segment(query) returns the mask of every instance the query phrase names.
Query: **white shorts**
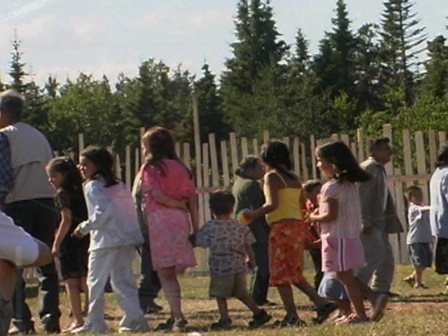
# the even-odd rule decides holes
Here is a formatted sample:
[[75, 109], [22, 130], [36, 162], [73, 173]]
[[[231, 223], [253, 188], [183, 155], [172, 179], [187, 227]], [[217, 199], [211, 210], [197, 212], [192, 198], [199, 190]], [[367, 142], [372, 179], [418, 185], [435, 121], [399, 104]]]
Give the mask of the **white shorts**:
[[14, 224], [13, 220], [4, 213], [0, 211], [0, 259], [8, 260], [17, 266], [25, 266], [34, 263], [37, 259], [39, 255], [39, 250], [38, 245], [35, 239], [21, 228]]

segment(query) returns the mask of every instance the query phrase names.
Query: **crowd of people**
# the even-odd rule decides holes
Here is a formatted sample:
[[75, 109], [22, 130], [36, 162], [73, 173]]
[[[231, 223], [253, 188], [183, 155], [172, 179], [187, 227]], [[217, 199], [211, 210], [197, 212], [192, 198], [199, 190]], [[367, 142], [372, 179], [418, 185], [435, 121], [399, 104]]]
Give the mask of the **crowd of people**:
[[[249, 155], [241, 161], [231, 190], [219, 190], [212, 193], [209, 200], [212, 220], [200, 224], [195, 184], [192, 172], [176, 155], [174, 140], [170, 131], [162, 127], [151, 127], [142, 138], [144, 162], [135, 179], [132, 192], [115, 176], [113, 158], [105, 148], [90, 145], [80, 153], [78, 164], [66, 157], [53, 157], [50, 145], [43, 134], [21, 120], [25, 101], [18, 93], [8, 90], [0, 95], [0, 335], [36, 333], [33, 317], [25, 298], [25, 284], [22, 278], [23, 266], [36, 266], [39, 273], [41, 304], [38, 312], [44, 331], [48, 333], [107, 333], [109, 328], [105, 321], [105, 288], [110, 286], [124, 315], [119, 323], [119, 332], [146, 332], [151, 329], [145, 315], [163, 310], [154, 300], [161, 289], [168, 304], [170, 317], [153, 329], [163, 331], [184, 331], [188, 322], [182, 307], [182, 290], [177, 275], [196, 265], [194, 247], [209, 248], [210, 296], [215, 298], [220, 318], [209, 327], [214, 330], [231, 329], [232, 321], [227, 299], [237, 298], [254, 314], [248, 328], [257, 328], [270, 322], [268, 288], [276, 287], [286, 315], [273, 323], [274, 327], [299, 327], [307, 324], [298, 314], [293, 287], [303, 292], [315, 306], [316, 315], [311, 322], [323, 324], [335, 310], [334, 324], [352, 324], [380, 321], [390, 296], [395, 265], [388, 234], [403, 232], [387, 182], [385, 166], [391, 160], [392, 150], [388, 138], [377, 139], [371, 143], [369, 159], [359, 164], [348, 147], [338, 140], [318, 146], [315, 155], [322, 180], [311, 180], [303, 183], [293, 171], [288, 146], [277, 139], [264, 143], [259, 156]], [[404, 279], [415, 288], [424, 288], [423, 270], [432, 265], [433, 258], [431, 245], [435, 236], [435, 263], [438, 274], [448, 274], [448, 145], [442, 145], [439, 153], [437, 168], [431, 179], [431, 206], [424, 205], [422, 188], [413, 185], [407, 189], [409, 230], [407, 240], [414, 272]], [[60, 328], [59, 276], [54, 259], [59, 263], [70, 306], [71, 324]], [[303, 274], [305, 250], [309, 252], [316, 270], [312, 286]], [[136, 284], [132, 263], [137, 252], [141, 258], [141, 281]], [[254, 274], [251, 286], [247, 282], [249, 273]], [[366, 300], [371, 307], [369, 314], [365, 306]]]

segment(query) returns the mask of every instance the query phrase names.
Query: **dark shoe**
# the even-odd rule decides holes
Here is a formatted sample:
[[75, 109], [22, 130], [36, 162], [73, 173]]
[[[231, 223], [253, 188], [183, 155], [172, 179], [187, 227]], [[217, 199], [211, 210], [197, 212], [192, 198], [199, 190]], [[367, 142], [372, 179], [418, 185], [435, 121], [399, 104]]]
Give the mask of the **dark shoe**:
[[171, 331], [176, 332], [184, 332], [188, 323], [184, 318], [175, 318], [172, 326]]
[[249, 327], [250, 329], [254, 329], [259, 327], [270, 321], [272, 317], [271, 315], [267, 314], [265, 310], [261, 310], [258, 314], [253, 316], [253, 321], [252, 319], [249, 323]]
[[217, 321], [219, 322], [212, 323], [210, 329], [214, 331], [224, 330], [228, 330], [231, 329], [232, 324], [232, 320], [230, 318], [224, 319], [221, 318]]
[[8, 335], [32, 335], [36, 334], [36, 332], [34, 328], [34, 323], [31, 322], [31, 323], [25, 326], [12, 325], [12, 326], [8, 331]]
[[146, 314], [150, 314], [157, 313], [163, 310], [163, 307], [157, 304], [152, 300], [153, 301], [148, 302], [148, 304], [146, 308]]
[[313, 322], [317, 324], [321, 324], [327, 320], [331, 313], [335, 311], [338, 307], [336, 304], [332, 303], [327, 303], [327, 304], [317, 307], [316, 310], [317, 315], [313, 320]]
[[59, 323], [59, 320], [50, 314], [45, 314], [41, 319], [41, 321], [44, 326], [44, 330], [46, 333], [53, 334], [59, 334], [61, 331]]
[[306, 326], [306, 322], [295, 316], [285, 316], [283, 320], [278, 320], [274, 322], [273, 327], [277, 328], [292, 327], [302, 327]]
[[170, 318], [165, 322], [161, 323], [153, 330], [156, 331], [171, 331], [175, 320], [174, 318]]
[[390, 297], [388, 298], [396, 298], [400, 297], [400, 294], [398, 293], [393, 292], [389, 291], [384, 294], [386, 294]]

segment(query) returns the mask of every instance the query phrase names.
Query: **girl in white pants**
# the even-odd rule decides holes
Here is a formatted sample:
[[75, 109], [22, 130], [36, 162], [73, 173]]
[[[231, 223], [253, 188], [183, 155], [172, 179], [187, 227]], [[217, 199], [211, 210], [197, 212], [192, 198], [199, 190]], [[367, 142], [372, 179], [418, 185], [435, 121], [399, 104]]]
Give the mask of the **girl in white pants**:
[[89, 218], [78, 225], [73, 234], [79, 238], [90, 233], [90, 240], [87, 283], [89, 290], [89, 310], [85, 325], [71, 332], [78, 333], [107, 333], [107, 326], [104, 319], [105, 302], [104, 288], [109, 277], [114, 292], [117, 296], [120, 307], [125, 314], [120, 323], [119, 332], [149, 332], [149, 326], [139, 305], [137, 288], [133, 271], [132, 265], [135, 254], [135, 246], [141, 245], [143, 241], [137, 219], [133, 200], [130, 192], [124, 184], [117, 179], [113, 172], [113, 157], [106, 149], [94, 146], [88, 146], [80, 155], [79, 169], [86, 182], [84, 186], [84, 192], [88, 210]]

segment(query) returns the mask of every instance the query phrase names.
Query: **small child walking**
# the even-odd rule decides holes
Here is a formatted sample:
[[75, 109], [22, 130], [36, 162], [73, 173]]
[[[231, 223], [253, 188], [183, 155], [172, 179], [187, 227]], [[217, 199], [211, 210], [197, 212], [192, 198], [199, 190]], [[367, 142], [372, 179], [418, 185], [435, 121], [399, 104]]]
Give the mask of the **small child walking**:
[[[249, 323], [249, 328], [256, 328], [268, 322], [272, 318], [264, 310], [259, 308], [250, 294], [247, 287], [247, 274], [248, 268], [253, 270], [255, 266], [255, 259], [252, 244], [256, 241], [247, 225], [242, 225], [232, 218], [235, 203], [235, 199], [231, 192], [223, 191], [217, 191], [210, 195], [209, 205], [214, 218], [203, 225], [196, 236], [196, 246], [210, 249], [209, 263], [210, 273], [210, 282], [209, 295], [216, 298], [220, 317], [219, 321], [211, 325], [213, 330], [224, 329], [229, 329], [232, 325], [227, 306], [227, 298], [235, 297], [248, 307], [253, 312], [253, 319]], [[246, 257], [250, 260], [246, 264]]]
[[[307, 225], [307, 242], [306, 247], [311, 258], [315, 269], [314, 282], [314, 287], [317, 291], [324, 274], [321, 269], [322, 268], [321, 247], [320, 230], [319, 223], [315, 222], [306, 221]], [[318, 180], [310, 180], [304, 183], [303, 188], [305, 192], [306, 199], [305, 208], [305, 219], [319, 207], [319, 203], [318, 198], [323, 184]]]
[[71, 332], [76, 333], [107, 333], [107, 326], [104, 318], [105, 306], [104, 289], [109, 277], [113, 291], [117, 295], [119, 304], [125, 315], [119, 323], [119, 332], [149, 332], [149, 326], [139, 305], [137, 288], [132, 266], [137, 246], [143, 243], [131, 193], [123, 183], [118, 180], [113, 171], [113, 157], [106, 149], [95, 146], [90, 146], [81, 152], [79, 167], [81, 174], [86, 182], [84, 186], [84, 191], [89, 218], [78, 225], [74, 232], [75, 237], [83, 237], [90, 232], [90, 240], [87, 281], [89, 292], [89, 310], [87, 318], [83, 326]]
[[407, 188], [407, 198], [409, 202], [408, 213], [408, 219], [409, 229], [407, 235], [407, 243], [411, 262], [414, 267], [412, 274], [403, 279], [415, 288], [428, 288], [422, 281], [422, 277], [424, 269], [432, 266], [432, 260], [433, 258], [431, 246], [433, 239], [430, 226], [429, 215], [430, 206], [424, 205], [423, 198], [423, 193], [420, 187], [414, 185]]
[[363, 247], [360, 239], [361, 227], [361, 206], [357, 187], [354, 183], [367, 181], [370, 177], [359, 165], [348, 147], [341, 141], [326, 143], [316, 149], [317, 165], [322, 175], [330, 180], [323, 185], [321, 192], [319, 209], [314, 213], [310, 215], [310, 220], [321, 223], [322, 255], [322, 272], [335, 272], [338, 280], [344, 285], [350, 300], [354, 307], [354, 313], [342, 320], [338, 324], [349, 324], [360, 323], [369, 321], [366, 315], [361, 290], [353, 273], [354, 269], [361, 267], [365, 264]]
[[72, 236], [73, 232], [79, 223], [87, 219], [87, 210], [82, 187], [82, 179], [80, 173], [75, 164], [70, 158], [58, 157], [51, 160], [46, 167], [46, 169], [49, 181], [56, 190], [55, 201], [55, 205], [59, 211], [60, 223], [56, 232], [52, 250], [53, 256], [59, 258], [61, 273], [64, 280], [72, 314], [74, 320], [68, 328], [61, 330], [65, 333], [70, 332], [74, 329], [81, 327], [84, 323], [83, 318], [83, 310], [81, 301], [81, 292], [85, 293], [86, 304], [88, 301], [87, 286], [86, 282], [88, 257], [89, 237], [87, 235], [80, 239]]

